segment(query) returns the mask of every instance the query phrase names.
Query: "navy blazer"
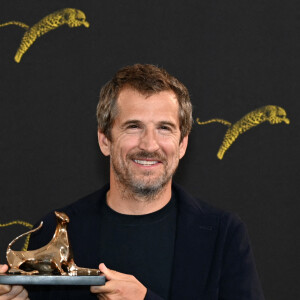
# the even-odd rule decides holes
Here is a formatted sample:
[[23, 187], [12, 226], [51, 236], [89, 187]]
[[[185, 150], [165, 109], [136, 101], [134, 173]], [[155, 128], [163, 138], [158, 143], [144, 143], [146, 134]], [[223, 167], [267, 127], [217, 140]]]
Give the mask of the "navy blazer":
[[[215, 208], [206, 203], [191, 196], [179, 186], [173, 183], [172, 190], [178, 202], [178, 215], [174, 256], [173, 270], [170, 299], [175, 300], [252, 300], [263, 300], [264, 298], [255, 265], [246, 228], [239, 218], [232, 214]], [[105, 201], [109, 184], [100, 190], [60, 210], [65, 212], [70, 218], [68, 231], [74, 254], [75, 263], [79, 266], [97, 268], [101, 258], [97, 256], [97, 249], [102, 246], [97, 244], [97, 234], [99, 227], [97, 220], [101, 201]], [[30, 299], [65, 299], [95, 299], [95, 295], [91, 294], [88, 287], [70, 287], [59, 286], [55, 287], [29, 287], [29, 293]], [[42, 229], [31, 236], [30, 249], [36, 249], [48, 243], [54, 232], [56, 222], [53, 212], [44, 217], [44, 225]], [[160, 296], [148, 289], [145, 300], [163, 300]]]

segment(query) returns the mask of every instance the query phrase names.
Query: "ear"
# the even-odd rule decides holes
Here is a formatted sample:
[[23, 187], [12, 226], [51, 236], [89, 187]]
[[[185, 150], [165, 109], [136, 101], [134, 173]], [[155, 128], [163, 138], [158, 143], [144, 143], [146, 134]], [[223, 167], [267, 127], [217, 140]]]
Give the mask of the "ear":
[[179, 155], [180, 159], [185, 155], [188, 143], [188, 135], [184, 137], [179, 146]]
[[111, 144], [108, 138], [99, 130], [98, 131], [98, 142], [100, 149], [103, 154], [103, 155], [108, 156], [110, 155], [110, 144]]

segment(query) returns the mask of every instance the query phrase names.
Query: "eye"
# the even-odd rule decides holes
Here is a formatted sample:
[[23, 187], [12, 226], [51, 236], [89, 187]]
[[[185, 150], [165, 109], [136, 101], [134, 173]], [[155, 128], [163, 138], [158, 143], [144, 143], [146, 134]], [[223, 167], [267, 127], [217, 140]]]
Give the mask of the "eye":
[[138, 125], [134, 124], [129, 125], [127, 128], [132, 129], [138, 128]]
[[164, 125], [160, 126], [159, 130], [160, 129], [164, 131], [171, 131], [171, 128], [169, 126]]

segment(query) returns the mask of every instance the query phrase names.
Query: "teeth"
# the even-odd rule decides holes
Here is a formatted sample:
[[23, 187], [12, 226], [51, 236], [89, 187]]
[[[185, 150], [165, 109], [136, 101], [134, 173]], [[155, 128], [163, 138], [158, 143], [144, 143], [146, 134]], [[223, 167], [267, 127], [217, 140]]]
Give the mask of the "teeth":
[[159, 162], [157, 161], [152, 161], [138, 160], [133, 160], [137, 163], [143, 165], [153, 165]]

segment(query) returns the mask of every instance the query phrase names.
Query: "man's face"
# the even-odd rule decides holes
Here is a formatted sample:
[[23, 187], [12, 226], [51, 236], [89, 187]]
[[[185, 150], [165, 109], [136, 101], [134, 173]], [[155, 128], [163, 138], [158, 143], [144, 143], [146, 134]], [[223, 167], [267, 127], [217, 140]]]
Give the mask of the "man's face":
[[117, 181], [136, 194], [145, 195], [151, 195], [155, 194], [168, 184], [171, 184], [171, 179], [178, 165], [180, 158], [184, 155], [186, 150], [188, 137], [186, 135], [180, 143], [180, 133], [178, 112], [179, 108], [177, 99], [173, 91], [165, 91], [157, 93], [147, 97], [133, 89], [127, 88], [121, 91], [117, 101], [118, 113], [112, 128], [110, 141], [99, 131], [99, 142], [102, 152], [106, 155], [110, 155], [111, 161], [111, 181]]

